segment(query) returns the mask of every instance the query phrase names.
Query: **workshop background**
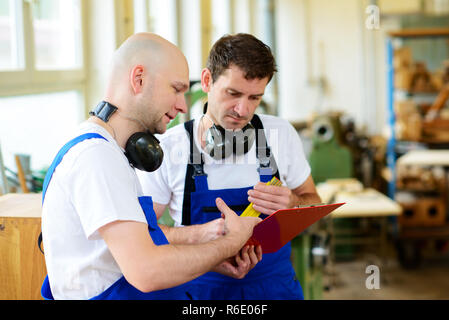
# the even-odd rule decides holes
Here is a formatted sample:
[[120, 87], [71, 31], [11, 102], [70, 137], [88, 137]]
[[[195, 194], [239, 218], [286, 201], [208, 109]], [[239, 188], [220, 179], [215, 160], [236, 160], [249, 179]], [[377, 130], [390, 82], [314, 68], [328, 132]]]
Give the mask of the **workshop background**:
[[[249, 32], [260, 38], [273, 49], [279, 70], [269, 85], [258, 112], [277, 115], [290, 121], [301, 136], [318, 190], [324, 202], [347, 202], [344, 206], [312, 226], [294, 240], [292, 259], [306, 299], [449, 299], [449, 223], [448, 219], [449, 117], [449, 0], [99, 0], [1, 0], [0, 9], [0, 299], [40, 299], [40, 286], [46, 273], [44, 259], [36, 244], [40, 228], [41, 188], [46, 171], [59, 147], [102, 97], [110, 59], [114, 50], [131, 34], [142, 31], [156, 32], [179, 46], [189, 60], [191, 88], [187, 95], [190, 106], [189, 114], [177, 117], [169, 126], [180, 123], [201, 112], [204, 98], [198, 83], [211, 44], [225, 33]], [[170, 224], [170, 220], [165, 214], [161, 221]]]

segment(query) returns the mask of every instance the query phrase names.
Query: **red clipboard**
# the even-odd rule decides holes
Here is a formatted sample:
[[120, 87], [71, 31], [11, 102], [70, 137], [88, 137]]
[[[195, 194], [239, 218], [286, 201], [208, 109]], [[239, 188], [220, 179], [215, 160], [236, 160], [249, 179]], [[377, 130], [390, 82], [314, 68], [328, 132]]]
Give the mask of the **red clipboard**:
[[247, 245], [262, 245], [262, 253], [274, 253], [302, 232], [308, 227], [341, 206], [346, 203], [337, 203], [335, 204], [321, 205], [306, 207], [279, 210], [275, 212], [256, 225], [253, 230], [253, 234], [246, 244]]

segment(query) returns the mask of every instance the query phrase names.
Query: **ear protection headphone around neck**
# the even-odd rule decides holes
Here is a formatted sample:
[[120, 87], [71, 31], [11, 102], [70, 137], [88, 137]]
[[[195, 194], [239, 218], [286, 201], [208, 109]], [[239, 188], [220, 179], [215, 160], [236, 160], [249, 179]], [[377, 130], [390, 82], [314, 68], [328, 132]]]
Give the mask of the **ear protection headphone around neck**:
[[[163, 151], [159, 144], [159, 141], [151, 132], [148, 131], [144, 132], [135, 132], [128, 140], [125, 147], [125, 154], [131, 166], [140, 170], [151, 172], [159, 168], [163, 160]], [[103, 101], [98, 104], [94, 110], [89, 112], [89, 114], [97, 117], [107, 123], [111, 116], [118, 108], [105, 101]]]
[[[238, 156], [247, 153], [254, 143], [256, 134], [254, 126], [250, 123], [249, 123], [243, 128], [239, 130], [227, 130], [221, 126], [214, 123], [205, 112], [203, 116], [213, 123], [212, 127], [207, 130], [205, 141], [205, 151], [213, 158], [217, 160], [225, 159], [234, 153]], [[206, 113], [207, 108], [207, 103], [204, 108]]]

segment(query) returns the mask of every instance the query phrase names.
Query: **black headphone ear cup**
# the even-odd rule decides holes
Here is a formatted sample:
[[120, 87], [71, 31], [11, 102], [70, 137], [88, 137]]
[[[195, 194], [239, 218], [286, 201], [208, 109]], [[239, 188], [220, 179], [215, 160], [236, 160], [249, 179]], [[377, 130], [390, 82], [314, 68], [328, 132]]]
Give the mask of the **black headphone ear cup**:
[[206, 134], [205, 143], [206, 141], [205, 147], [205, 151], [212, 157], [217, 160], [220, 160], [225, 158], [232, 154], [233, 150], [233, 146], [232, 135], [226, 134], [225, 129], [220, 126], [213, 125], [212, 127], [207, 130]]
[[125, 147], [125, 155], [127, 156], [128, 160], [132, 166], [140, 170], [150, 172], [154, 171], [159, 168], [162, 163], [164, 154], [158, 140], [151, 133], [145, 132], [137, 132], [132, 135], [128, 140]]

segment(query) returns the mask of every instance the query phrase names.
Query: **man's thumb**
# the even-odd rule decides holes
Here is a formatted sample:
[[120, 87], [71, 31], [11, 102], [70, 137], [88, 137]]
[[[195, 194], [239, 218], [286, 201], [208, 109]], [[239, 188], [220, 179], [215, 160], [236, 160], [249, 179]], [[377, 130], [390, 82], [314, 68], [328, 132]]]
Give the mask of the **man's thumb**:
[[218, 209], [222, 214], [222, 216], [224, 219], [227, 215], [231, 214], [235, 214], [227, 205], [221, 198], [216, 198], [216, 204]]

